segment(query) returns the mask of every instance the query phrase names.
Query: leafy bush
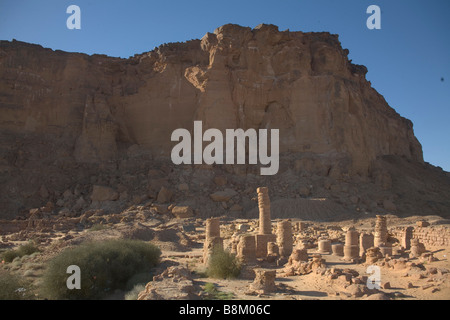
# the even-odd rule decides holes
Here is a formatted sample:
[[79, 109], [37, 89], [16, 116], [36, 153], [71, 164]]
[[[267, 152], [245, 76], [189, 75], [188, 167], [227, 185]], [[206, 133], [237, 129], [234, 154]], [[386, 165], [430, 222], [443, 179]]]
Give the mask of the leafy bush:
[[[161, 252], [159, 248], [152, 244], [143, 241], [133, 240], [108, 240], [101, 242], [83, 244], [77, 247], [66, 249], [50, 261], [47, 269], [43, 276], [43, 281], [41, 289], [42, 295], [50, 299], [99, 299], [110, 293], [116, 289], [125, 289], [128, 281], [134, 276], [141, 273], [147, 272], [159, 263]], [[81, 289], [68, 289], [66, 282], [71, 275], [67, 273], [67, 268], [71, 265], [77, 265], [80, 269]]]
[[24, 281], [17, 276], [13, 275], [8, 272], [0, 270], [0, 300], [23, 300], [32, 299], [33, 295], [31, 293], [29, 284]]
[[98, 224], [94, 224], [87, 230], [90, 231], [98, 231], [107, 229], [107, 226], [103, 225], [105, 224], [96, 223]]
[[36, 252], [39, 252], [39, 250], [32, 242], [25, 244], [20, 246], [17, 250], [18, 253], [20, 257], [22, 257], [26, 255], [30, 255]]
[[225, 250], [221, 246], [216, 246], [213, 251], [208, 261], [207, 274], [209, 277], [226, 279], [229, 278], [236, 278], [240, 273], [241, 267], [235, 255]]
[[2, 256], [2, 260], [9, 263], [13, 261], [15, 258], [19, 256], [17, 251], [15, 250], [7, 250], [3, 252], [1, 258]]
[[208, 295], [206, 295], [205, 299], [210, 300], [208, 299], [217, 300], [231, 300], [234, 296], [234, 294], [230, 292], [223, 292], [218, 290], [215, 284], [209, 282], [207, 283], [206, 283], [204, 287], [204, 291]]
[[153, 273], [147, 272], [143, 272], [145, 273], [139, 273], [134, 275], [127, 281], [125, 289], [128, 290], [130, 290], [137, 285], [144, 285], [144, 286], [149, 282], [153, 280]]
[[131, 290], [125, 294], [125, 300], [137, 300], [138, 296], [140, 292], [145, 290], [145, 285], [143, 284], [138, 284], [134, 286], [132, 290]]
[[17, 257], [22, 257], [26, 255], [30, 255], [36, 252], [39, 252], [39, 250], [35, 245], [30, 242], [30, 243], [25, 244], [14, 250], [8, 250], [2, 253], [2, 260], [6, 262], [11, 262]]

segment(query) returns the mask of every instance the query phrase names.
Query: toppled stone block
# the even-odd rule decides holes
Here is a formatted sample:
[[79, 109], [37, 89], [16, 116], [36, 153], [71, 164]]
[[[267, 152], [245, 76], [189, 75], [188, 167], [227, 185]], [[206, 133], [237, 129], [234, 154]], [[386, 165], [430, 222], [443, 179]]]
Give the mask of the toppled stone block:
[[199, 299], [198, 288], [192, 279], [190, 271], [186, 268], [177, 266], [171, 266], [159, 275], [154, 277], [152, 282], [147, 283], [145, 290], [140, 292], [138, 295], [138, 300], [194, 300]]
[[223, 191], [218, 191], [210, 195], [210, 197], [213, 201], [218, 202], [225, 202], [229, 200], [236, 195], [237, 195], [237, 192], [231, 189], [226, 189]]
[[91, 196], [91, 200], [94, 201], [114, 201], [118, 199], [119, 197], [119, 193], [112, 188], [105, 186], [95, 185], [94, 184], [93, 189]]
[[173, 192], [167, 188], [163, 186], [162, 186], [158, 194], [157, 198], [157, 202], [162, 203], [166, 203], [170, 202], [171, 198], [172, 198]]
[[430, 226], [430, 223], [426, 221], [422, 220], [421, 221], [417, 221], [416, 223], [417, 227], [426, 227]]
[[271, 270], [259, 268], [255, 269], [254, 268], [255, 278], [253, 282], [250, 286], [251, 289], [264, 294], [270, 293], [276, 291], [275, 279], [276, 277], [276, 272], [275, 270]]
[[177, 218], [187, 218], [192, 217], [194, 216], [194, 212], [192, 208], [188, 206], [174, 206], [172, 209], [172, 214]]

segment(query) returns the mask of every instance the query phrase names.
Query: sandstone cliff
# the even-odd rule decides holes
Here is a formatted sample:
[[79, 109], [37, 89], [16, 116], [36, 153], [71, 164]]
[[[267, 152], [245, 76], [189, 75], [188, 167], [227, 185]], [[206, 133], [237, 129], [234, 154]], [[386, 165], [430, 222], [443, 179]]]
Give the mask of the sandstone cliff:
[[[217, 206], [202, 194], [218, 187], [211, 179], [217, 174], [233, 174], [227, 181], [242, 186], [242, 191], [260, 183], [277, 186], [287, 184], [286, 191], [279, 197], [334, 197], [337, 203], [351, 206], [350, 210], [375, 211], [379, 208], [406, 214], [418, 205], [414, 213], [449, 214], [450, 185], [448, 176], [423, 161], [421, 146], [414, 135], [412, 123], [395, 112], [365, 78], [367, 68], [353, 64], [347, 58], [348, 50], [342, 48], [336, 34], [281, 31], [274, 25], [261, 25], [253, 29], [234, 25], [224, 25], [199, 40], [162, 45], [154, 50], [125, 59], [56, 51], [17, 41], [0, 41], [0, 175], [2, 184], [0, 198], [1, 216], [10, 217], [50, 202], [55, 205], [54, 211], [64, 208], [80, 210], [97, 205], [90, 197], [94, 185], [109, 186], [119, 193], [123, 205], [143, 202], [147, 196], [154, 199], [162, 186], [176, 191], [171, 201], [191, 204], [199, 212], [226, 213], [230, 206], [239, 205], [244, 212], [253, 207], [242, 195], [225, 205]], [[204, 128], [255, 128], [280, 129], [280, 148], [282, 159], [279, 175], [267, 179], [253, 175], [254, 168], [244, 166], [204, 167], [174, 167], [168, 158], [174, 143], [170, 141], [171, 132], [178, 128], [192, 129], [194, 120], [202, 120]], [[393, 190], [421, 171], [416, 186], [418, 194]], [[188, 191], [177, 190], [179, 183], [188, 183]], [[406, 175], [400, 171], [407, 167], [416, 168]], [[357, 199], [348, 200], [354, 192]]]

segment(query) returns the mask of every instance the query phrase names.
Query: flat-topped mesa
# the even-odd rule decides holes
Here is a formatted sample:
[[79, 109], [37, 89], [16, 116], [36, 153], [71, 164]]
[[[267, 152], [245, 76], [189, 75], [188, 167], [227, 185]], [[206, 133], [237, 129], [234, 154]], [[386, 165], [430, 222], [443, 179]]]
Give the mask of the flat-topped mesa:
[[[204, 131], [215, 128], [223, 133], [228, 129], [279, 130], [279, 175], [295, 168], [295, 174], [312, 174], [337, 180], [362, 176], [381, 181], [386, 188], [395, 188], [396, 177], [403, 177], [396, 170], [405, 161], [415, 166], [423, 163], [422, 149], [414, 134], [412, 123], [399, 115], [371, 85], [365, 77], [367, 68], [352, 63], [348, 58], [349, 51], [341, 46], [338, 36], [325, 32], [280, 31], [276, 26], [263, 24], [253, 28], [227, 24], [207, 33], [200, 39], [162, 45], [153, 50], [127, 59], [54, 50], [15, 41], [0, 41], [0, 143], [2, 150], [8, 150], [4, 163], [8, 176], [3, 183], [4, 191], [0, 193], [3, 217], [14, 218], [21, 212], [43, 204], [77, 185], [89, 186], [91, 174], [86, 174], [86, 167], [100, 166], [95, 175], [110, 174], [110, 168], [117, 167], [113, 175], [122, 178], [135, 161], [139, 161], [142, 169], [153, 165], [155, 161], [169, 161], [174, 144], [170, 139], [173, 131], [182, 127], [193, 133], [194, 121], [202, 121]], [[402, 202], [421, 202], [424, 196], [411, 192], [396, 201], [398, 213], [409, 214]], [[444, 212], [448, 211], [440, 198], [448, 199], [446, 180], [438, 184], [444, 186], [433, 201]], [[260, 234], [270, 234], [269, 214], [260, 213], [267, 218], [262, 219]], [[386, 175], [381, 173], [386, 158], [397, 160]], [[424, 171], [425, 180], [435, 180], [430, 168], [417, 168]], [[41, 198], [38, 192], [42, 185], [49, 187], [49, 196]], [[433, 206], [417, 209], [418, 213], [434, 212]], [[270, 201], [259, 210], [270, 212]], [[121, 179], [107, 179], [116, 187]], [[126, 185], [128, 196], [135, 186]], [[221, 208], [211, 215], [220, 216]], [[27, 181], [25, 189], [18, 181]], [[256, 167], [244, 168], [250, 173]], [[27, 167], [33, 163], [38, 169]]]
[[[279, 31], [277, 26], [262, 24], [253, 29], [227, 23], [201, 39], [165, 44], [153, 50], [127, 59], [58, 51], [18, 42], [0, 41], [1, 58], [9, 63], [0, 64], [0, 74], [9, 79], [16, 73], [24, 73], [15, 86], [0, 85], [0, 90], [7, 101], [2, 101], [6, 107], [2, 126], [8, 126], [15, 131], [54, 132], [56, 136], [71, 125], [70, 140], [79, 140], [74, 150], [78, 162], [101, 162], [117, 156], [116, 151], [108, 153], [106, 149], [116, 150], [119, 142], [133, 143], [169, 156], [172, 145], [165, 143], [174, 129], [187, 126], [196, 116], [209, 128], [227, 129], [234, 128], [261, 128], [267, 126], [280, 129], [280, 152], [304, 152], [319, 155], [334, 152], [350, 155], [351, 167], [366, 174], [370, 164], [378, 156], [392, 154], [423, 162], [421, 147], [414, 136], [411, 122], [399, 116], [371, 86], [365, 79], [366, 67], [352, 64], [348, 57], [348, 50], [342, 48], [337, 35], [324, 32]], [[111, 146], [96, 142], [95, 126], [113, 126], [104, 138]], [[32, 105], [26, 103], [33, 92], [42, 92]], [[346, 129], [350, 124], [357, 124], [355, 131]], [[39, 109], [42, 116], [33, 115], [34, 108]], [[87, 108], [87, 100], [93, 99], [93, 92], [97, 96]], [[84, 114], [73, 120], [72, 114]], [[58, 97], [58, 103], [48, 103], [54, 99]], [[321, 92], [330, 92], [325, 97]], [[341, 117], [332, 117], [333, 112]], [[157, 113], [159, 117], [148, 116]]]

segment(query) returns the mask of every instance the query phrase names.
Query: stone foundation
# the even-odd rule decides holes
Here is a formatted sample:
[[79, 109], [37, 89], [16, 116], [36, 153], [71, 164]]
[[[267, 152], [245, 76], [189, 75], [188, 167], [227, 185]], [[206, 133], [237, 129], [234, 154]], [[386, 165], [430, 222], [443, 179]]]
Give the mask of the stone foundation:
[[275, 279], [276, 277], [276, 272], [275, 270], [271, 270], [259, 268], [256, 268], [255, 270], [254, 268], [255, 278], [253, 282], [250, 286], [251, 289], [265, 294], [268, 293], [276, 291]]

